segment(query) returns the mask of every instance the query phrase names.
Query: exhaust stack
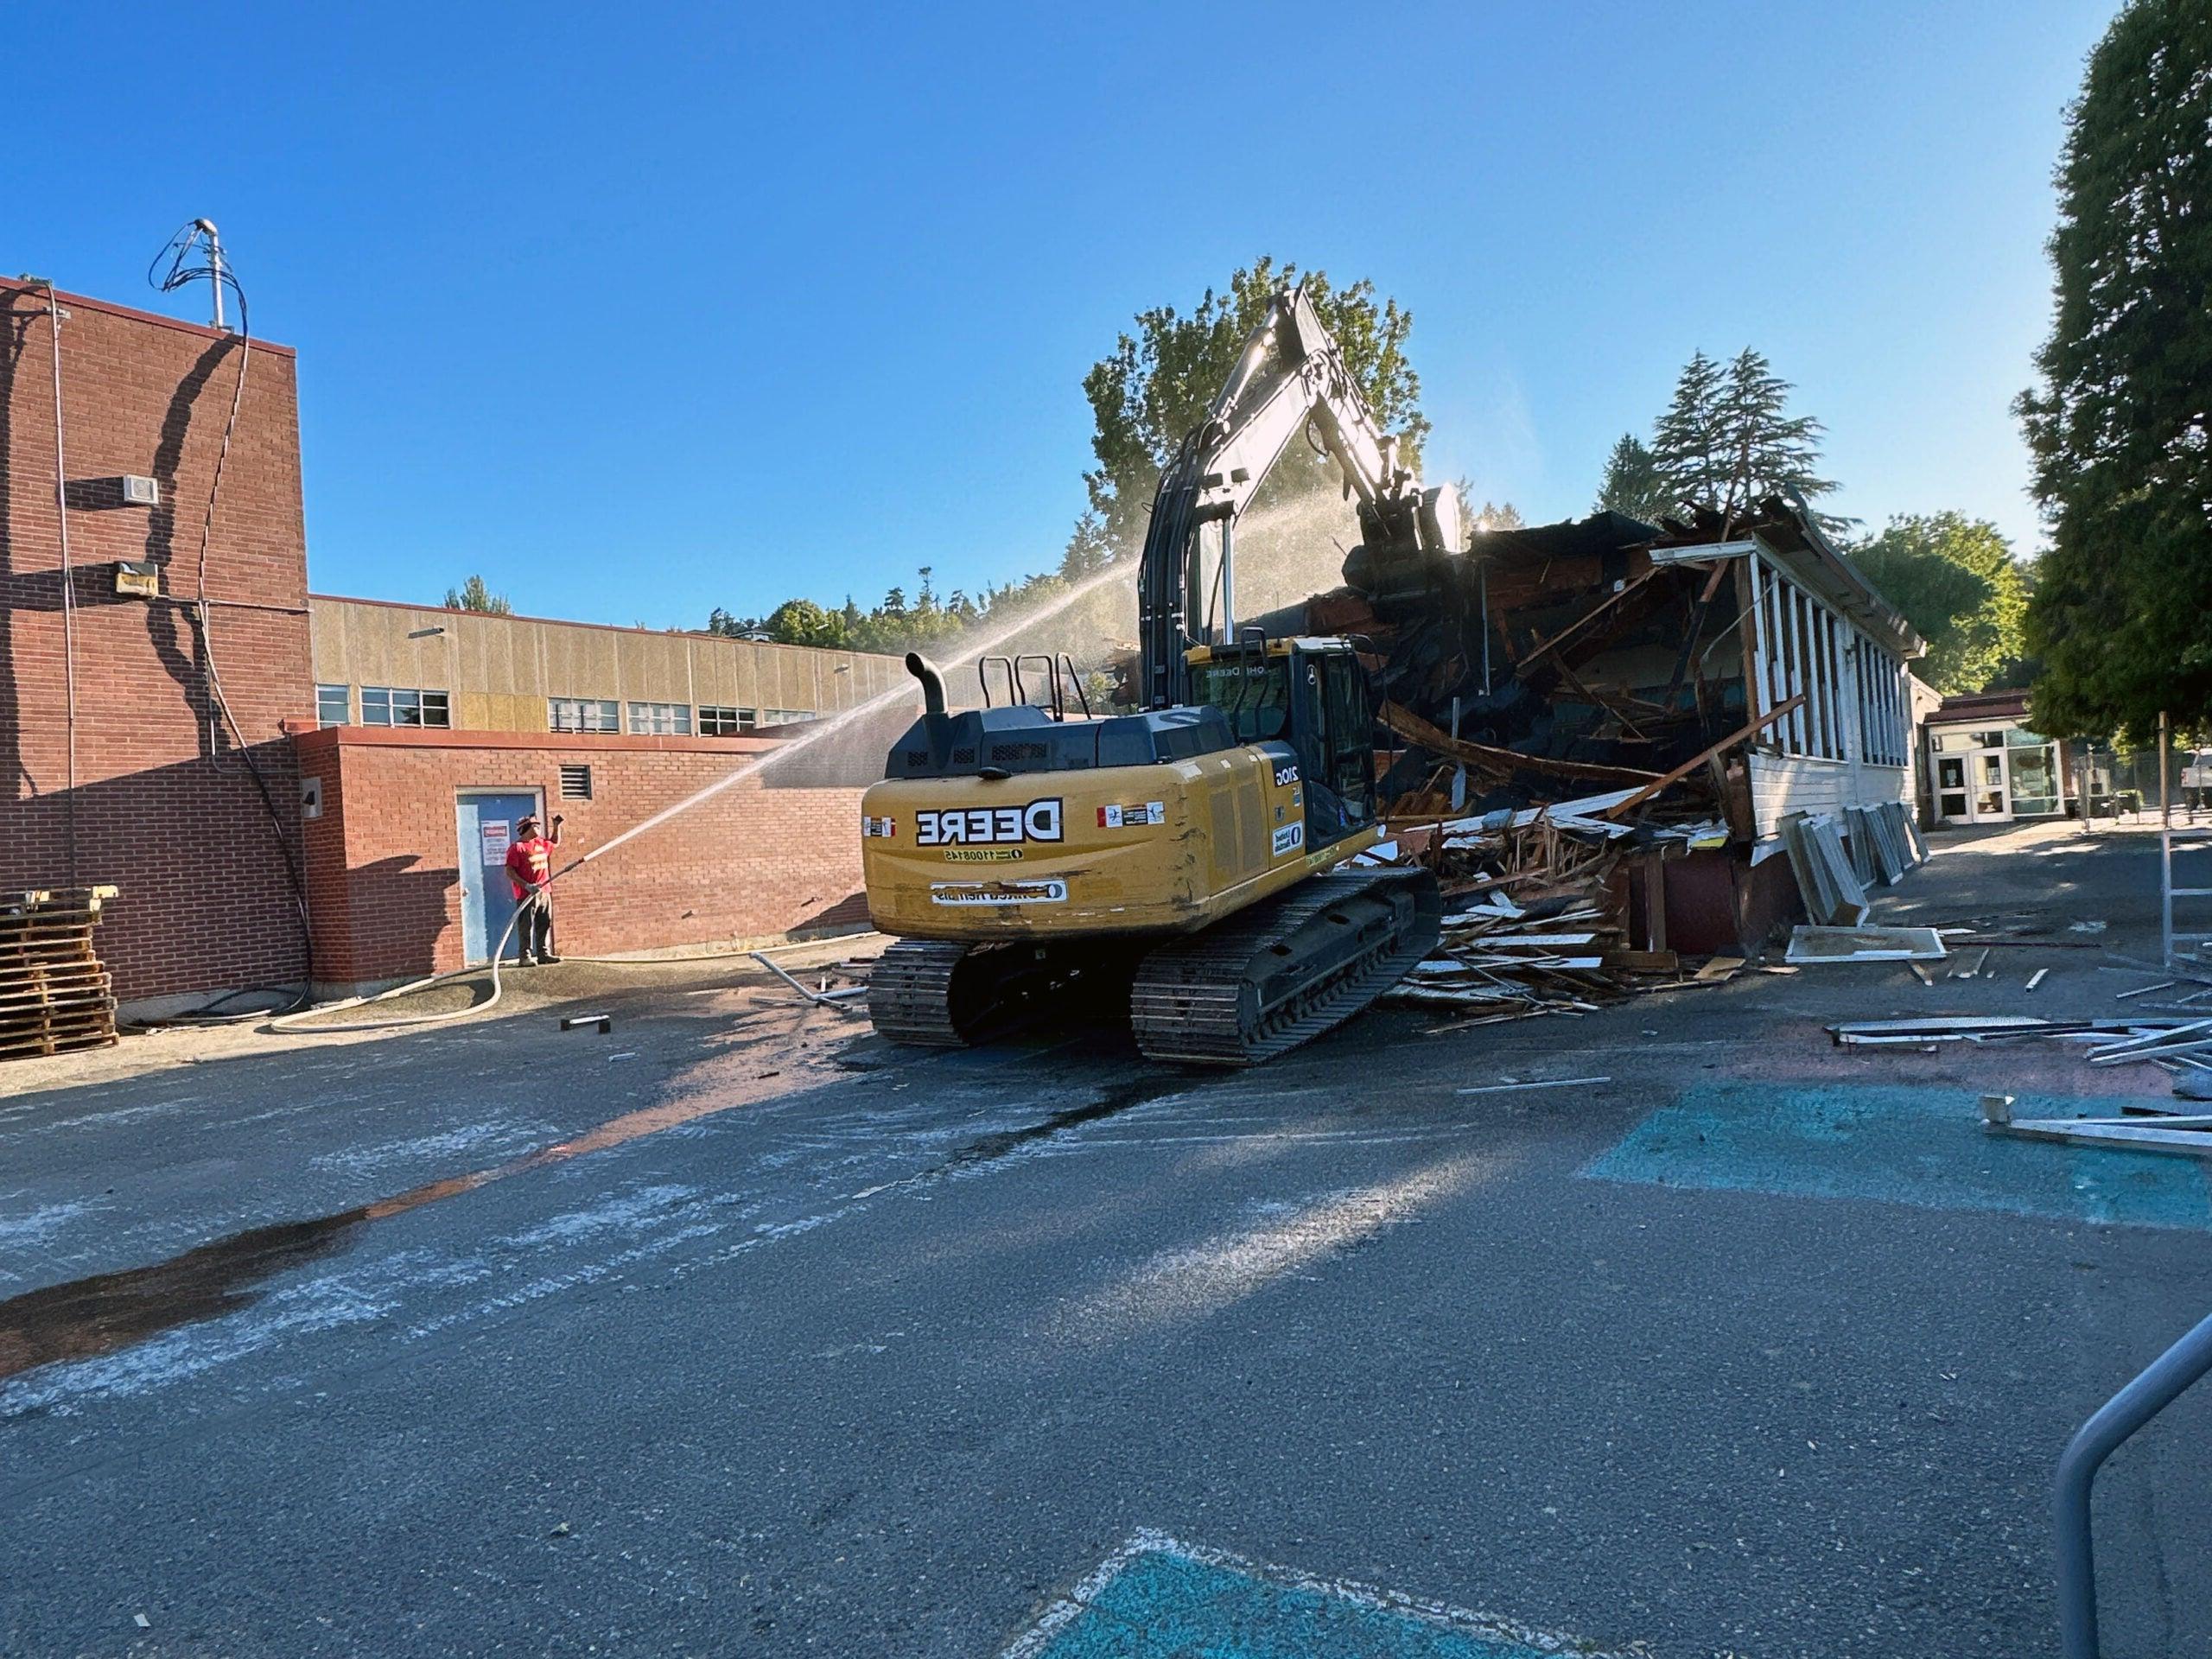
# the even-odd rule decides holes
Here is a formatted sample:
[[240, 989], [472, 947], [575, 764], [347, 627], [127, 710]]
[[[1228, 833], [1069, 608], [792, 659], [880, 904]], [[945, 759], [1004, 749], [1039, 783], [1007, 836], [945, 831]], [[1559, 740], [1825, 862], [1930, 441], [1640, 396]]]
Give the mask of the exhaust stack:
[[910, 652], [906, 656], [905, 664], [908, 671], [920, 683], [924, 694], [925, 714], [934, 721], [942, 719], [947, 715], [947, 703], [944, 685], [940, 671], [918, 652]]

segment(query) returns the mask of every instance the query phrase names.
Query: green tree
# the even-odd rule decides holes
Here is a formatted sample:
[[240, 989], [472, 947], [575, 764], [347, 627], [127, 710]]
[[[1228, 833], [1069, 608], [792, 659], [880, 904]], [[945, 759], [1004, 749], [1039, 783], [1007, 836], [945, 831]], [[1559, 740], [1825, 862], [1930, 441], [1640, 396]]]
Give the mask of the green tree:
[[766, 620], [762, 630], [775, 643], [836, 649], [850, 647], [842, 618], [805, 599], [791, 599], [778, 606]]
[[1824, 429], [1815, 418], [1787, 413], [1790, 385], [1774, 373], [1765, 356], [1747, 347], [1725, 366], [1698, 350], [1681, 372], [1667, 410], [1657, 419], [1649, 453], [1659, 479], [1654, 495], [1738, 515], [1766, 496], [1794, 494], [1805, 500], [1815, 523], [1832, 533], [1848, 530], [1856, 521], [1821, 512], [1809, 505], [1834, 491], [1836, 483], [1818, 474], [1819, 440]]
[[2044, 664], [2031, 696], [2037, 728], [2059, 737], [2150, 733], [2164, 710], [2184, 731], [2212, 723], [2212, 12], [2199, 0], [2131, 0], [2091, 54], [2082, 97], [2071, 106], [2058, 174], [2060, 218], [2049, 245], [2056, 273], [2055, 325], [2036, 359], [2040, 383], [2018, 400], [2033, 460], [2032, 487], [2051, 534], [2028, 613], [2027, 642]]
[[[1298, 267], [1264, 256], [1231, 275], [1225, 292], [1209, 289], [1187, 317], [1167, 306], [1145, 311], [1085, 377], [1083, 387], [1094, 415], [1093, 451], [1098, 465], [1084, 475], [1090, 515], [1095, 517], [1084, 556], [1103, 546], [1118, 556], [1138, 545], [1160, 470], [1179, 442], [1203, 420], [1274, 293], [1300, 280]], [[1395, 299], [1376, 300], [1374, 283], [1364, 279], [1338, 289], [1319, 270], [1304, 273], [1307, 292], [1382, 429], [1400, 435], [1402, 454], [1414, 463], [1430, 424], [1420, 410], [1420, 380], [1405, 352], [1413, 318]], [[1280, 464], [1294, 481], [1306, 468], [1318, 474], [1329, 465], [1294, 444]]]
[[1727, 489], [1730, 474], [1723, 402], [1724, 378], [1720, 365], [1700, 349], [1680, 372], [1667, 409], [1656, 420], [1651, 452], [1665, 488], [1675, 499], [1718, 506]]
[[1464, 533], [1522, 528], [1525, 522], [1518, 510], [1509, 501], [1500, 504], [1485, 499], [1478, 505], [1474, 502], [1470, 480], [1462, 477], [1454, 480], [1452, 487], [1457, 499]]
[[1851, 558], [1868, 581], [1929, 641], [1929, 652], [1914, 671], [1923, 682], [1945, 695], [1985, 690], [2005, 677], [2022, 658], [2028, 588], [2025, 574], [1994, 524], [1944, 511], [1929, 516], [1895, 516], [1883, 532], [1853, 552]]
[[492, 593], [480, 575], [472, 574], [460, 588], [448, 588], [443, 603], [445, 608], [493, 614], [511, 614], [511, 604], [505, 596]]
[[1661, 514], [1674, 511], [1677, 504], [1654, 452], [1632, 433], [1624, 433], [1608, 455], [1595, 505], [1598, 510], [1616, 512], [1646, 522], [1655, 522]]

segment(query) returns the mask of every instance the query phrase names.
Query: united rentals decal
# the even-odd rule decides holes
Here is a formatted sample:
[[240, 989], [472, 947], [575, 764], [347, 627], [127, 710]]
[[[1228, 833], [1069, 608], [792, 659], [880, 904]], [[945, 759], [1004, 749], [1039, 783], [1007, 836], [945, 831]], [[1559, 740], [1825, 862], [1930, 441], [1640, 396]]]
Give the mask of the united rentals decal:
[[1008, 880], [988, 884], [931, 884], [931, 900], [933, 905], [950, 906], [1005, 906], [1036, 903], [1063, 903], [1068, 899], [1067, 881], [1058, 879]]
[[1304, 826], [1302, 821], [1287, 824], [1274, 830], [1272, 837], [1273, 855], [1281, 856], [1301, 848], [1303, 842]]
[[1026, 806], [918, 810], [915, 814], [915, 845], [921, 847], [1060, 842], [1063, 838], [1063, 800], [1058, 797], [1029, 802]]
[[1100, 806], [1097, 810], [1097, 827], [1116, 829], [1164, 823], [1165, 818], [1164, 802], [1154, 801], [1149, 803]]
[[896, 836], [896, 817], [863, 816], [863, 835], [865, 838], [891, 838]]

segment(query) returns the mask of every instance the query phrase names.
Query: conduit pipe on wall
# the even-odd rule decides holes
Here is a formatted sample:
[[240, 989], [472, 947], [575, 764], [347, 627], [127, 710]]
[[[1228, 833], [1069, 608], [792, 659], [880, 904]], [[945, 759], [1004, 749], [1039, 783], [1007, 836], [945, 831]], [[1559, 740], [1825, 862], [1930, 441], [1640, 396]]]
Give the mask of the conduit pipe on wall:
[[77, 765], [77, 709], [74, 682], [73, 617], [74, 608], [73, 573], [69, 539], [61, 354], [61, 324], [63, 315], [54, 284], [49, 280], [46, 284], [50, 327], [55, 466], [54, 474], [60, 572], [66, 700], [66, 757], [65, 818], [66, 858], [69, 886], [79, 886], [76, 818]]

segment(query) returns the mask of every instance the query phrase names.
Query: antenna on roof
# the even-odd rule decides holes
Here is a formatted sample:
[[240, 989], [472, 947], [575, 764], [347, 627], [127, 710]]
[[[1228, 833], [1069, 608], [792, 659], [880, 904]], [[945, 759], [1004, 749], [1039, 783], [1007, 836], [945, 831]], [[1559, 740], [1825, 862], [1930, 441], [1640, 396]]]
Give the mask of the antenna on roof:
[[[224, 291], [226, 284], [238, 296], [241, 327], [245, 325], [245, 301], [235, 277], [227, 265], [216, 225], [205, 217], [188, 222], [173, 236], [149, 269], [149, 283], [167, 293], [203, 278], [209, 281], [213, 293], [212, 327], [226, 331]], [[188, 262], [204, 242], [207, 263], [194, 265]], [[159, 271], [164, 255], [170, 259], [166, 275]]]

